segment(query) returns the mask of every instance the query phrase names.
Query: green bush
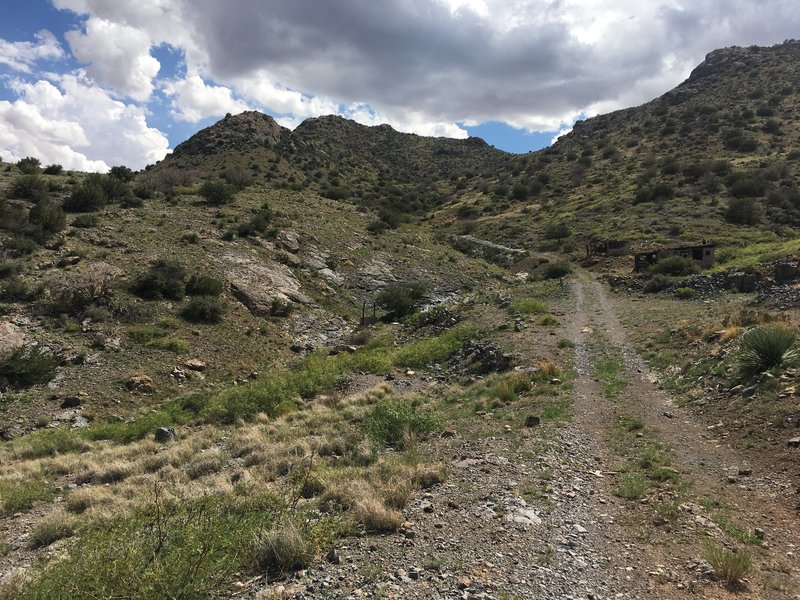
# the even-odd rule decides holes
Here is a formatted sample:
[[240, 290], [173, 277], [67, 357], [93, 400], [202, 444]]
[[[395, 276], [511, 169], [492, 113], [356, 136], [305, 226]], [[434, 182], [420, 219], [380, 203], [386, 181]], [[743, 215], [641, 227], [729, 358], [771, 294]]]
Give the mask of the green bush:
[[760, 212], [758, 205], [750, 198], [743, 197], [739, 198], [732, 198], [729, 202], [725, 215], [725, 219], [733, 224], [751, 225], [755, 224], [759, 219]]
[[259, 234], [264, 234], [268, 232], [272, 217], [272, 211], [266, 202], [253, 217], [247, 222], [239, 224], [237, 228], [238, 237], [247, 237]]
[[181, 312], [181, 316], [188, 321], [200, 323], [219, 323], [222, 319], [226, 310], [226, 305], [221, 299], [211, 296], [196, 296], [186, 305]]
[[541, 314], [549, 312], [550, 308], [546, 303], [540, 300], [532, 298], [525, 299], [518, 299], [511, 302], [508, 309], [513, 313], [526, 314]]
[[273, 317], [288, 317], [294, 309], [294, 306], [290, 300], [283, 300], [276, 298], [271, 301], [269, 314]]
[[216, 206], [232, 203], [237, 190], [235, 187], [223, 181], [207, 181], [200, 187], [199, 194], [210, 204]]
[[102, 183], [102, 176], [93, 174], [86, 177], [83, 182], [73, 189], [72, 193], [64, 200], [64, 210], [71, 212], [92, 212], [102, 209], [108, 201], [108, 197]]
[[388, 311], [390, 318], [401, 319], [412, 313], [416, 309], [418, 301], [422, 298], [425, 292], [425, 285], [415, 282], [414, 283], [396, 284], [391, 285], [377, 295], [375, 304]]
[[688, 299], [692, 298], [695, 294], [695, 289], [687, 287], [682, 287], [675, 290], [676, 296], [681, 299]]
[[414, 405], [414, 400], [408, 397], [383, 400], [373, 408], [364, 420], [364, 430], [375, 442], [387, 446], [402, 448], [415, 437], [428, 433], [438, 428], [441, 424], [439, 417], [430, 411], [421, 409]]
[[73, 219], [71, 226], [79, 228], [91, 228], [96, 227], [99, 221], [97, 216], [93, 214], [80, 214]]
[[729, 175], [726, 180], [728, 186], [732, 195], [737, 198], [761, 197], [764, 196], [767, 190], [767, 183], [759, 173], [743, 172], [736, 172]]
[[129, 167], [125, 166], [115, 166], [110, 169], [108, 176], [124, 183], [132, 182], [135, 177], [135, 174]]
[[185, 281], [186, 271], [181, 265], [169, 261], [159, 260], [145, 273], [134, 280], [131, 286], [131, 291], [141, 298], [151, 300], [170, 299], [179, 300], [184, 297], [186, 289]]
[[9, 192], [9, 198], [22, 199], [33, 201], [37, 201], [48, 197], [48, 185], [44, 178], [38, 175], [29, 174], [31, 175], [23, 175], [15, 179]]
[[646, 293], [654, 293], [662, 291], [671, 287], [674, 283], [673, 278], [662, 274], [656, 274], [649, 279], [644, 285], [643, 290]]
[[0, 480], [0, 515], [11, 514], [28, 510], [38, 501], [51, 500], [55, 495], [55, 490], [44, 481], [36, 477], [31, 477], [23, 481], [13, 482], [6, 480]]
[[62, 173], [63, 169], [62, 165], [58, 164], [50, 164], [44, 170], [45, 175], [59, 175]]
[[740, 372], [746, 379], [772, 369], [795, 363], [800, 355], [800, 347], [798, 347], [796, 334], [782, 325], [771, 324], [754, 328], [742, 336], [738, 358]]
[[224, 291], [224, 285], [221, 280], [209, 275], [201, 274], [194, 274], [189, 279], [186, 285], [186, 294], [193, 296], [218, 296]]
[[35, 206], [30, 210], [28, 219], [31, 225], [44, 237], [55, 233], [62, 230], [66, 225], [66, 215], [60, 204], [53, 200], [43, 198], [37, 202]]
[[32, 157], [27, 157], [20, 160], [16, 163], [17, 168], [24, 174], [35, 174], [40, 172], [41, 168], [41, 164], [39, 159]]
[[648, 270], [651, 274], [657, 274], [679, 276], [685, 276], [694, 274], [698, 272], [698, 267], [691, 259], [677, 256], [662, 259], [649, 267]]
[[0, 388], [9, 386], [18, 387], [29, 387], [36, 384], [45, 383], [51, 380], [54, 376], [59, 363], [58, 359], [48, 352], [38, 347], [28, 348], [23, 347], [16, 350], [0, 362]]
[[573, 271], [569, 263], [563, 262], [557, 262], [555, 263], [551, 263], [546, 266], [543, 272], [543, 279], [559, 279], [568, 275]]
[[545, 226], [543, 234], [546, 239], [560, 240], [571, 235], [571, 229], [564, 223], [552, 223]]

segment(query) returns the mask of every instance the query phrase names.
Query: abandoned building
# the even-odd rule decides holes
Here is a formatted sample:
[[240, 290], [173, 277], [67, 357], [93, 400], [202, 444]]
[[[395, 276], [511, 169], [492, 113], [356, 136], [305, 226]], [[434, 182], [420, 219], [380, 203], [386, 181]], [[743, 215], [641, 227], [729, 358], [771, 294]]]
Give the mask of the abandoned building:
[[607, 256], [621, 256], [629, 253], [631, 248], [631, 242], [627, 240], [622, 240], [608, 239], [597, 241], [588, 241], [585, 243], [586, 257], [588, 258], [596, 255]]
[[656, 249], [635, 253], [634, 258], [635, 258], [634, 271], [637, 272], [641, 271], [663, 259], [673, 257], [681, 257], [691, 259], [701, 268], [709, 268], [714, 264], [716, 245], [704, 242], [698, 245], [694, 245]]

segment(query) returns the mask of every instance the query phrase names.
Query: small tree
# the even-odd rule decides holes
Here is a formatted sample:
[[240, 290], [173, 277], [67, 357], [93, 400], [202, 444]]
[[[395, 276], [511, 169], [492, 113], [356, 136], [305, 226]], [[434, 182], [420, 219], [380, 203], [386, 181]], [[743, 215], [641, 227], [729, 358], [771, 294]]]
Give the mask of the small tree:
[[207, 181], [200, 188], [199, 193], [208, 203], [216, 206], [220, 205], [229, 204], [233, 202], [236, 191], [235, 187], [222, 181]]
[[133, 180], [135, 176], [135, 174], [129, 167], [125, 166], [115, 166], [110, 169], [108, 176], [115, 179], [127, 183]]
[[104, 189], [102, 176], [94, 175], [89, 175], [81, 184], [74, 188], [71, 194], [64, 202], [64, 209], [69, 212], [90, 212], [98, 210], [104, 207], [107, 202], [107, 195]]
[[41, 176], [33, 174], [28, 174], [17, 177], [14, 181], [9, 192], [9, 198], [30, 200], [36, 202], [48, 196], [48, 187], [46, 181]]
[[753, 225], [758, 221], [759, 215], [758, 205], [750, 198], [742, 197], [740, 198], [732, 198], [729, 203], [725, 216], [726, 220], [732, 223], [746, 225]]
[[416, 282], [407, 284], [396, 284], [389, 286], [383, 291], [377, 295], [376, 300], [377, 305], [389, 312], [390, 316], [399, 319], [411, 314], [416, 308], [417, 303], [425, 292], [425, 286], [420, 283]]
[[558, 241], [569, 236], [571, 232], [568, 226], [564, 223], [551, 223], [546, 226], [544, 232], [544, 237], [548, 239], [554, 239]]
[[38, 228], [46, 235], [55, 233], [63, 229], [66, 224], [66, 215], [59, 202], [45, 198], [39, 201], [29, 212], [29, 222], [34, 226]]
[[24, 174], [35, 174], [39, 173], [41, 169], [40, 165], [41, 165], [39, 158], [30, 157], [26, 157], [17, 162], [17, 168]]

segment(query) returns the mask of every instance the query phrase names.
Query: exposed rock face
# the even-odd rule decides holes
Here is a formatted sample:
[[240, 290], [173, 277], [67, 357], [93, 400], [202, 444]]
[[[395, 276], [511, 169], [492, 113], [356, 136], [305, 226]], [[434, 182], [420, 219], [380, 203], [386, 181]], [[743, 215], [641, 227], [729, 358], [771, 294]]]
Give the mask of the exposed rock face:
[[295, 302], [303, 304], [310, 304], [311, 300], [300, 292], [300, 284], [289, 268], [279, 263], [231, 251], [223, 254], [220, 258], [226, 278], [230, 284], [232, 294], [256, 316], [269, 316], [274, 300], [282, 302]]
[[175, 148], [173, 156], [190, 156], [219, 154], [223, 152], [248, 150], [263, 147], [272, 148], [286, 138], [291, 132], [287, 129], [282, 127], [271, 117], [256, 111], [247, 111], [234, 116], [228, 116], [211, 126], [202, 130]]
[[17, 326], [8, 322], [0, 322], [0, 359], [6, 358], [24, 345], [24, 336]]

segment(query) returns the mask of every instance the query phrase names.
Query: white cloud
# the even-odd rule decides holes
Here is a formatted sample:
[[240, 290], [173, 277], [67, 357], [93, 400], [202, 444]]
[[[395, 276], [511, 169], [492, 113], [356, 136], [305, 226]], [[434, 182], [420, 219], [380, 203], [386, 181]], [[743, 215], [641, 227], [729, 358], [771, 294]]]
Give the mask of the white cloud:
[[153, 81], [160, 68], [160, 63], [150, 54], [151, 38], [145, 31], [123, 24], [111, 22], [91, 16], [86, 23], [85, 32], [74, 30], [66, 33], [66, 38], [75, 57], [88, 65], [86, 72], [95, 82], [139, 101], [148, 100], [153, 90]]
[[168, 82], [163, 89], [165, 93], [173, 97], [172, 103], [173, 113], [178, 119], [193, 122], [197, 122], [208, 117], [225, 115], [227, 113], [236, 114], [249, 109], [246, 104], [234, 98], [232, 91], [226, 87], [206, 84], [200, 76], [194, 75], [178, 81]]
[[108, 93], [77, 75], [66, 75], [56, 82], [40, 80], [35, 83], [16, 81], [11, 85], [20, 97], [12, 102], [0, 101], [0, 156], [7, 161], [15, 161], [26, 156], [34, 156], [46, 163], [59, 163], [67, 168], [91, 171], [104, 171], [114, 164], [123, 164], [138, 169], [163, 158], [168, 150], [168, 141], [159, 131], [147, 126], [144, 109], [113, 99]]
[[44, 60], [54, 60], [64, 58], [64, 53], [61, 46], [53, 34], [45, 29], [35, 33], [36, 42], [10, 42], [6, 40], [0, 39], [0, 64], [4, 64], [20, 72], [29, 73], [37, 61]]

